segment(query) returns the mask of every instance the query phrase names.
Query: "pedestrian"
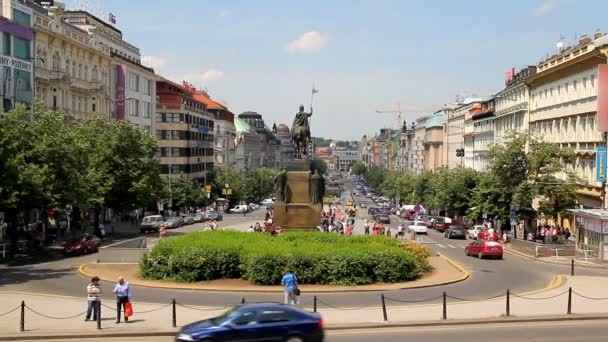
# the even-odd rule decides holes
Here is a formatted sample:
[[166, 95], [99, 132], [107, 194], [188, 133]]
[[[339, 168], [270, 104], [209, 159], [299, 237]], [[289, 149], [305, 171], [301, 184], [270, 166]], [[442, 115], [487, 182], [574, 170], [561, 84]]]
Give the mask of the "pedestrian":
[[290, 268], [284, 268], [284, 275], [282, 278], [281, 283], [284, 287], [284, 303], [294, 305], [292, 304], [297, 304], [297, 298], [296, 300], [297, 293], [296, 293], [298, 289], [297, 276], [288, 269]]
[[390, 238], [391, 237], [391, 233], [390, 226], [386, 226], [385, 233], [386, 231], [386, 236]]
[[128, 302], [130, 302], [131, 293], [130, 286], [127, 282], [126, 283], [121, 275], [118, 279], [117, 283], [114, 288], [113, 292], [117, 298], [117, 315], [116, 324], [120, 323], [121, 305], [124, 310], [124, 321], [128, 323], [128, 317], [126, 311], [126, 307]]
[[104, 226], [103, 222], [100, 221], [99, 225], [98, 229], [99, 227], [100, 238], [103, 239], [105, 238], [106, 234], [105, 230], [105, 226]]
[[399, 223], [397, 230], [398, 228], [397, 236], [399, 240], [403, 240], [404, 236], [404, 226], [402, 222]]
[[565, 228], [564, 231], [564, 236], [565, 240], [568, 240], [571, 235], [569, 228]]
[[547, 228], [546, 227], [545, 236], [545, 242], [546, 244], [550, 244], [552, 241], [552, 233], [551, 229]]
[[353, 227], [352, 225], [348, 225], [346, 229], [346, 234], [347, 236], [351, 236], [353, 232]]
[[98, 314], [100, 302], [100, 296], [102, 293], [102, 289], [99, 283], [99, 278], [96, 276], [92, 277], [90, 282], [87, 286], [86, 291], [87, 289], [87, 310], [86, 314], [85, 321], [89, 321], [92, 313], [93, 321], [96, 321], [98, 317]]
[[365, 236], [369, 236], [370, 232], [370, 228], [369, 223], [367, 219], [365, 219], [364, 224], [364, 232]]

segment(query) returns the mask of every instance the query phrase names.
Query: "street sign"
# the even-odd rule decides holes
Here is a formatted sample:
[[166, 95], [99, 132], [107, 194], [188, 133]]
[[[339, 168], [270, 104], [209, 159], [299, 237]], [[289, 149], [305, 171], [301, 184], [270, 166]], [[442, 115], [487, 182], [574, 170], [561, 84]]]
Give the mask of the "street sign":
[[482, 217], [483, 219], [487, 219], [488, 215], [487, 213], [483, 213]]
[[224, 188], [226, 189], [222, 189], [222, 194], [225, 195], [232, 195], [232, 189], [228, 188]]
[[205, 192], [210, 193], [212, 188], [211, 189], [211, 185], [206, 185], [205, 188]]
[[606, 176], [607, 170], [607, 148], [605, 147], [598, 147], [596, 150], [596, 181], [599, 182], [605, 182], [607, 178]]
[[512, 226], [516, 226], [518, 224], [518, 220], [516, 218], [512, 218], [511, 220], [511, 224]]

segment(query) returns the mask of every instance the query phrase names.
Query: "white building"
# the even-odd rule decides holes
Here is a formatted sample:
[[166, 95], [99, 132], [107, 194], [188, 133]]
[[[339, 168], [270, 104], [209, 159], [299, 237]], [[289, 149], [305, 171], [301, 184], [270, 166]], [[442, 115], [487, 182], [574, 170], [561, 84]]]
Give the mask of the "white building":
[[494, 114], [495, 106], [494, 98], [481, 103], [481, 111], [473, 115], [472, 119], [474, 128], [473, 135], [473, 170], [482, 171], [487, 167], [488, 161], [487, 155], [490, 149], [494, 145], [495, 123], [495, 118]]
[[580, 185], [577, 191], [581, 205], [600, 208], [602, 204], [602, 184], [596, 180], [595, 150], [601, 146], [606, 146], [606, 142], [598, 128], [597, 108], [598, 82], [598, 65], [607, 63], [606, 55], [599, 49], [608, 46], [608, 37], [597, 32], [593, 39], [583, 34], [577, 45], [568, 47], [538, 64], [536, 74], [530, 77], [527, 82], [530, 87], [530, 128], [546, 141], [558, 144], [565, 149], [573, 149], [576, 153], [576, 162], [573, 170], [585, 183]]
[[337, 165], [338, 171], [342, 172], [346, 172], [349, 168], [354, 162], [359, 160], [359, 151], [355, 149], [334, 149], [331, 153], [337, 157]]
[[529, 76], [533, 75], [536, 71], [536, 66], [530, 66], [521, 70], [507, 80], [505, 88], [496, 94], [495, 103], [495, 143], [499, 144], [503, 141], [506, 134], [510, 131], [524, 131], [529, 129], [529, 89], [525, 82]]
[[[449, 107], [454, 109], [443, 109], [447, 118], [445, 126], [445, 132], [444, 137], [447, 142], [446, 146], [447, 154], [447, 165], [449, 168], [453, 168], [464, 165], [464, 157], [458, 157], [456, 151], [460, 149], [465, 149], [465, 141], [464, 137], [465, 127], [465, 116], [469, 114], [469, 110], [473, 103], [481, 101], [479, 98], [468, 98], [463, 101]], [[471, 120], [469, 127], [469, 134], [472, 135], [473, 131], [472, 122]], [[468, 147], [472, 150], [472, 144]], [[471, 165], [472, 163], [472, 154], [471, 156]]]

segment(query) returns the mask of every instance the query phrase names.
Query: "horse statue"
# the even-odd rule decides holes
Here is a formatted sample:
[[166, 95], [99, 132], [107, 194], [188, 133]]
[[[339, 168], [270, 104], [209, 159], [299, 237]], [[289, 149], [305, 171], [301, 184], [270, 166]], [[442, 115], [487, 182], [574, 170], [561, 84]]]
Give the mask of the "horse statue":
[[300, 104], [299, 112], [295, 116], [292, 127], [292, 140], [294, 144], [295, 152], [295, 159], [302, 159], [303, 156], [307, 155], [308, 145], [311, 139], [308, 119], [312, 114], [312, 109], [310, 113], [304, 112], [304, 106]]

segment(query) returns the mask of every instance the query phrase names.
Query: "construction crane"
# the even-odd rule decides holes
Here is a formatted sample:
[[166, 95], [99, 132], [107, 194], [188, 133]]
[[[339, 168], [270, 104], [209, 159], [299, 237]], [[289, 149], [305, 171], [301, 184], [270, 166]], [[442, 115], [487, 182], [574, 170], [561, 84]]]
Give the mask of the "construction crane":
[[376, 113], [381, 114], [397, 114], [397, 130], [399, 130], [402, 124], [403, 124], [401, 119], [402, 117], [402, 113], [404, 112], [408, 113], [423, 112], [428, 112], [433, 111], [425, 108], [415, 108], [411, 107], [405, 108], [401, 108], [400, 103], [397, 103], [397, 109], [389, 110], [376, 110]]

